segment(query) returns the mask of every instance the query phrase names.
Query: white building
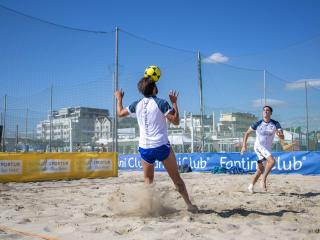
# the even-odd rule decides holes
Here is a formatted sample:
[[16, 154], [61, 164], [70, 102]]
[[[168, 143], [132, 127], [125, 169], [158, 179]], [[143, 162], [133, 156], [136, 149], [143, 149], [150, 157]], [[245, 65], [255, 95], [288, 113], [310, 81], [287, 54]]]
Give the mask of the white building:
[[[103, 117], [107, 117], [109, 114], [108, 110], [104, 109], [91, 108], [85, 107], [74, 107], [70, 108], [62, 108], [57, 111], [53, 111], [51, 121], [50, 119], [50, 113], [47, 120], [42, 121], [37, 124], [37, 139], [45, 141], [50, 141], [50, 130], [51, 132], [51, 141], [57, 141], [70, 142], [72, 138], [73, 145], [78, 144], [82, 144], [91, 143], [95, 135], [96, 130], [95, 126], [97, 119]], [[50, 128], [50, 122], [52, 123]]]
[[234, 112], [230, 113], [221, 113], [218, 125], [218, 135], [221, 137], [230, 137], [234, 138], [243, 137], [244, 132], [246, 132], [250, 125], [251, 125], [258, 120], [256, 116], [250, 113]]
[[[197, 114], [187, 113], [185, 111], [183, 116], [180, 120], [180, 125], [176, 126], [170, 123], [169, 126], [169, 131], [168, 131], [170, 142], [172, 142], [172, 145], [176, 145], [176, 151], [198, 152], [201, 151], [214, 151], [218, 145], [213, 142], [213, 137], [216, 133], [216, 128], [214, 118], [214, 113], [211, 115], [203, 115], [203, 128], [204, 146], [204, 150], [201, 149], [202, 128], [201, 123], [201, 115]], [[190, 141], [187, 140], [190, 139]]]
[[112, 138], [112, 123], [110, 118], [106, 116], [100, 116], [96, 118], [95, 122], [95, 126], [94, 141], [96, 141], [100, 139], [105, 139], [107, 140]]

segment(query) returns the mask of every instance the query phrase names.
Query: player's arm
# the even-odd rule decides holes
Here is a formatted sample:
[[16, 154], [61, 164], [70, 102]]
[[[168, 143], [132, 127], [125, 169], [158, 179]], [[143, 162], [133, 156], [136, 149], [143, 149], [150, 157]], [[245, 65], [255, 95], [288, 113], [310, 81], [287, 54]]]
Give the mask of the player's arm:
[[180, 123], [179, 110], [178, 112], [177, 100], [179, 93], [171, 90], [169, 93], [169, 97], [172, 104], [173, 110], [166, 115], [166, 117], [169, 121], [175, 125], [178, 125]]
[[278, 129], [276, 132], [276, 135], [279, 137], [280, 143], [282, 147], [283, 151], [288, 151], [293, 150], [293, 143], [287, 144], [289, 143], [286, 143], [284, 139], [284, 135], [282, 129]]
[[280, 129], [276, 131], [276, 135], [278, 136], [280, 140], [284, 140], [284, 135], [282, 129]]
[[243, 139], [242, 147], [240, 153], [243, 154], [247, 149], [247, 142], [250, 135], [253, 131], [254, 131], [250, 126], [247, 131], [245, 133]]
[[129, 113], [127, 109], [123, 108], [122, 99], [123, 101], [124, 92], [122, 90], [118, 90], [115, 92], [115, 96], [117, 100], [117, 115], [120, 117], [124, 117], [129, 115]]
[[282, 146], [282, 147], [286, 145], [288, 143], [285, 143], [284, 139], [284, 135], [282, 129], [280, 129], [276, 131], [276, 135], [277, 135], [280, 141], [280, 143]]
[[286, 145], [286, 143], [284, 141], [284, 136], [282, 128], [279, 122], [276, 122], [276, 127], [277, 131], [276, 129], [276, 134], [279, 139], [282, 146]]

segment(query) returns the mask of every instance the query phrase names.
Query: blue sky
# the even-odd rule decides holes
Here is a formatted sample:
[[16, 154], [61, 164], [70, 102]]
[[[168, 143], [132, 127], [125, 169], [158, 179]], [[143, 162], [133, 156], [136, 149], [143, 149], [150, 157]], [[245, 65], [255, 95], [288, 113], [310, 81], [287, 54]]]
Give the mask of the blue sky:
[[[260, 108], [253, 104], [263, 97], [261, 86], [263, 79], [263, 69], [267, 70], [267, 97], [270, 103], [283, 108], [294, 121], [303, 119], [303, 91], [297, 92], [289, 91], [288, 83], [308, 79], [313, 87], [320, 88], [320, 13], [320, 1], [314, 0], [260, 0], [225, 1], [193, 0], [136, 1], [68, 0], [0, 0], [1, 5], [43, 20], [74, 28], [110, 32], [103, 35], [80, 32], [63, 29], [28, 19], [0, 8], [1, 46], [0, 75], [2, 84], [1, 95], [18, 96], [38, 94], [48, 94], [48, 88], [52, 84], [60, 86], [71, 86], [72, 92], [69, 97], [56, 98], [54, 108], [76, 104], [82, 104], [110, 108], [112, 73], [114, 58], [114, 30], [117, 25], [124, 32], [120, 32], [120, 85], [126, 92], [126, 104], [139, 97], [135, 89], [135, 84], [145, 66], [155, 64], [161, 67], [163, 74], [159, 84], [164, 93], [171, 88], [177, 88], [181, 93], [180, 101], [182, 110], [199, 112], [199, 99], [197, 87], [196, 52], [200, 51], [203, 57], [203, 78], [205, 107], [207, 112], [230, 110], [248, 111], [259, 115]], [[320, 115], [316, 103], [320, 93], [315, 90], [311, 94], [310, 106], [315, 116]], [[47, 100], [38, 102], [45, 106], [40, 110], [45, 112], [48, 104]], [[289, 110], [296, 107], [300, 107], [298, 113]], [[98, 92], [105, 87], [106, 91]], [[106, 86], [101, 82], [106, 80]]]
[[232, 0], [214, 1], [204, 0], [200, 1], [192, 0], [182, 0], [176, 1], [166, 0], [153, 3], [149, 1], [128, 1], [120, 0], [114, 1], [92, 0], [71, 0], [67, 1], [59, 0], [0, 0], [1, 4], [27, 14], [56, 23], [77, 28], [108, 31], [112, 30], [117, 26], [140, 36], [172, 46], [195, 51], [200, 50], [207, 53], [212, 53], [218, 51], [233, 56], [260, 53], [282, 48], [295, 43], [306, 40], [319, 35], [319, 29], [320, 19], [319, 15], [320, 3], [316, 0], [269, 0], [265, 1], [245, 0], [238, 1]]

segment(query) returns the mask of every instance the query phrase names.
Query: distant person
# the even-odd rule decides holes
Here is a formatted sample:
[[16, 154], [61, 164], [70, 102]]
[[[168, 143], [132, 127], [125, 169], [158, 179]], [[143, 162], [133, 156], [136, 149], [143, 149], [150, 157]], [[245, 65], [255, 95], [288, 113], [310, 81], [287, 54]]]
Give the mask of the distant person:
[[75, 152], [81, 152], [81, 147], [79, 143], [77, 145], [76, 143]]
[[139, 146], [139, 151], [142, 159], [142, 163], [144, 174], [144, 181], [146, 185], [153, 183], [154, 177], [154, 166], [155, 160], [161, 161], [175, 185], [177, 190], [181, 195], [187, 205], [188, 212], [197, 212], [198, 210], [197, 206], [192, 204], [189, 198], [185, 184], [179, 173], [175, 155], [170, 145], [167, 131], [166, 118], [173, 124], [178, 125], [180, 120], [177, 103], [178, 93], [175, 91], [170, 91], [169, 96], [172, 106], [172, 108], [166, 100], [157, 97], [158, 91], [156, 83], [149, 78], [142, 78], [138, 83], [138, 90], [144, 97], [139, 100], [134, 102], [126, 108], [123, 108], [122, 100], [123, 100], [124, 93], [121, 89], [115, 92], [115, 96], [117, 100], [117, 111], [119, 117], [124, 117], [130, 114], [137, 117], [137, 119], [140, 131]]
[[258, 121], [250, 126], [244, 135], [242, 148], [240, 153], [243, 154], [247, 149], [247, 141], [250, 134], [254, 131], [256, 132], [256, 138], [254, 146], [254, 150], [258, 157], [256, 173], [254, 175], [251, 183], [248, 188], [249, 192], [254, 193], [254, 185], [262, 174], [261, 186], [264, 191], [267, 191], [267, 186], [266, 181], [269, 174], [275, 163], [274, 157], [272, 155], [271, 151], [274, 138], [275, 134], [283, 141], [284, 137], [282, 129], [280, 123], [270, 118], [273, 111], [272, 107], [268, 106], [263, 106], [263, 119]]
[[106, 152], [106, 149], [103, 143], [101, 143], [99, 148], [99, 152]]

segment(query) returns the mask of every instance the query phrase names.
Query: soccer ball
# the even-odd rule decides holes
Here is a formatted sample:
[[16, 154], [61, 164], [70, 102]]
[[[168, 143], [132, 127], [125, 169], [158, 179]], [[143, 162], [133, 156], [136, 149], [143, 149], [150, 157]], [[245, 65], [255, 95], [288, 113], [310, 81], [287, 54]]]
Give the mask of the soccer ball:
[[150, 66], [146, 68], [144, 73], [144, 77], [149, 77], [155, 82], [156, 82], [160, 79], [161, 73], [160, 69], [158, 68], [160, 67], [154, 66]]

